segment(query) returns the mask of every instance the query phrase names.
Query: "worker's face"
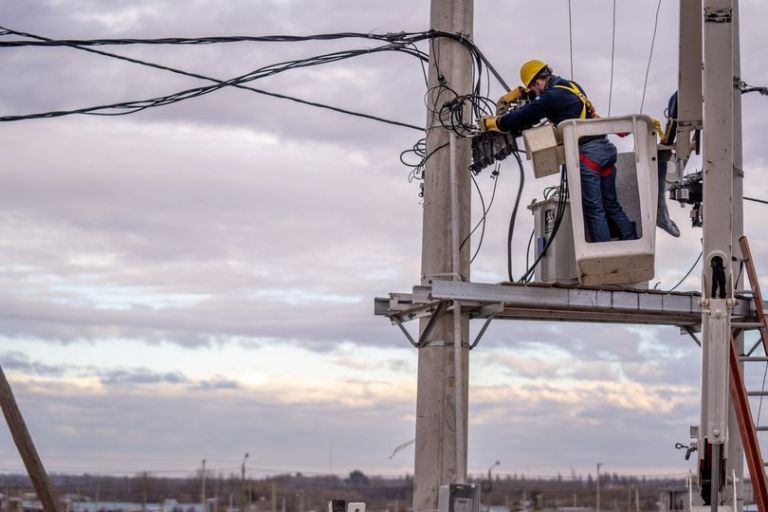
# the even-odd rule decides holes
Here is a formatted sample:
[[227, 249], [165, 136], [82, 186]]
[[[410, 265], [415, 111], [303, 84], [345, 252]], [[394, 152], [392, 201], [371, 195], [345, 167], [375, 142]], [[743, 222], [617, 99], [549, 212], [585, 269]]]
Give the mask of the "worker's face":
[[536, 95], [539, 96], [543, 93], [546, 87], [547, 80], [543, 78], [534, 79], [530, 86], [530, 89], [535, 92]]

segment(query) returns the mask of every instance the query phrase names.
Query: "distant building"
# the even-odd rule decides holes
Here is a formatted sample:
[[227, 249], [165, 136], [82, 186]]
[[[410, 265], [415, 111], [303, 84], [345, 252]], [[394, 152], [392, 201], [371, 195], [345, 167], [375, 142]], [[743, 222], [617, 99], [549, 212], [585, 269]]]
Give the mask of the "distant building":
[[[183, 504], [174, 499], [167, 499], [162, 503], [149, 503], [145, 505], [141, 503], [125, 502], [95, 501], [76, 495], [65, 495], [60, 498], [62, 512], [204, 512], [200, 504], [187, 503]], [[34, 493], [26, 493], [19, 497], [6, 497], [0, 493], [0, 508], [5, 512], [44, 512], [42, 505]]]

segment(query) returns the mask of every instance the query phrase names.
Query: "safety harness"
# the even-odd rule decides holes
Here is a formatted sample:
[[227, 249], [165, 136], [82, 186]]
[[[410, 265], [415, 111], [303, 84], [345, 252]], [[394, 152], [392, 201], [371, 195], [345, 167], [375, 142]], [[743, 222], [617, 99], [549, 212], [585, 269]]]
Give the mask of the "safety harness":
[[602, 167], [596, 162], [583, 154], [579, 154], [579, 161], [593, 171], [597, 173], [602, 177], [607, 177], [611, 175], [615, 168], [614, 164]]
[[[555, 85], [554, 87], [568, 91], [575, 95], [582, 103], [582, 109], [579, 118], [582, 119], [599, 117], [590, 101], [574, 82], [569, 82], [569, 86], [563, 85]], [[616, 167], [613, 164], [608, 166], [602, 167], [596, 162], [583, 154], [579, 155], [580, 162], [603, 177], [609, 177]]]
[[555, 88], [559, 88], [570, 92], [577, 96], [582, 103], [582, 109], [579, 117], [580, 119], [593, 118], [597, 118], [599, 117], [590, 101], [574, 82], [569, 82], [570, 86], [562, 85], [554, 85]]

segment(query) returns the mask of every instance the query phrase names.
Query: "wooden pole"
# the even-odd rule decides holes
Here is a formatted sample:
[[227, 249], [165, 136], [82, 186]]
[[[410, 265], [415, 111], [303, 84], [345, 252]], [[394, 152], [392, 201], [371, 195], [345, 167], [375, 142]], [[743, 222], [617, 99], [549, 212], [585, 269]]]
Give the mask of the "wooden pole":
[[30, 479], [45, 512], [58, 512], [57, 501], [46, 472], [37, 452], [9, 384], [1, 367], [0, 368], [0, 404], [13, 439], [18, 449]]

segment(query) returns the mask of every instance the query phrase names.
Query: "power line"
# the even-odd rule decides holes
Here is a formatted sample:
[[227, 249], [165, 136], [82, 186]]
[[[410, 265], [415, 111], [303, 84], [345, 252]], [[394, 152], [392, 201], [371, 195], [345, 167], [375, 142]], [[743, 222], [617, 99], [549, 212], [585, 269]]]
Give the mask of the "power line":
[[273, 43], [290, 42], [323, 41], [356, 38], [393, 42], [422, 37], [428, 32], [365, 33], [349, 32], [319, 34], [303, 36], [285, 35], [255, 36], [222, 36], [187, 38], [176, 37], [160, 38], [115, 38], [93, 39], [68, 39], [56, 40], [47, 38], [41, 39], [36, 35], [11, 29], [0, 27], [3, 32], [0, 35], [15, 35], [39, 39], [35, 41], [0, 41], [0, 47], [13, 47], [36, 46], [50, 47], [65, 46], [110, 46], [141, 45], [204, 45], [226, 43], [251, 42], [269, 42]]
[[692, 265], [683, 277], [671, 288], [666, 291], [670, 292], [675, 291], [685, 280], [692, 272], [701, 259], [704, 252], [700, 252], [698, 256]]
[[572, 20], [572, 9], [571, 0], [568, 0], [568, 5], [569, 27], [569, 39], [570, 61], [570, 79], [573, 80], [574, 78], [573, 53], [573, 43]]
[[428, 55], [415, 48], [415, 43], [440, 38], [451, 39], [461, 44], [476, 57], [478, 63], [482, 62], [505, 89], [509, 89], [508, 85], [475, 44], [463, 34], [430, 29], [426, 31], [412, 32], [365, 33], [353, 32], [334, 33], [305, 36], [278, 35], [266, 36], [222, 36], [195, 38], [170, 38], [142, 39], [138, 38], [73, 40], [55, 40], [48, 38], [40, 38], [28, 33], [12, 30], [5, 27], [0, 27], [0, 35], [14, 34], [25, 37], [30, 37], [39, 41], [0, 41], [0, 46], [73, 46], [116, 45], [142, 44], [155, 45], [187, 45], [241, 42], [247, 41], [254, 42], [298, 42], [314, 40], [331, 40], [349, 38], [359, 38], [396, 43], [404, 47], [410, 46], [418, 52], [424, 61], [428, 61]]
[[649, 74], [653, 53], [658, 24], [659, 13], [661, 5], [662, 0], [659, 0], [656, 11], [655, 18], [654, 26], [648, 61], [645, 76], [640, 111], [641, 113], [643, 110]]
[[[162, 97], [68, 110], [51, 111], [41, 113], [0, 117], [0, 121], [8, 122], [29, 119], [59, 117], [75, 114], [106, 115], [125, 115], [153, 107], [162, 106], [210, 93], [224, 87], [229, 86], [246, 89], [258, 93], [385, 123], [423, 131], [423, 127], [294, 97], [245, 86], [244, 83], [292, 69], [334, 62], [356, 56], [384, 51], [398, 51], [417, 57], [422, 62], [429, 60], [427, 54], [417, 48], [414, 43], [427, 39], [447, 38], [459, 41], [473, 56], [479, 73], [483, 64], [506, 87], [503, 80], [479, 49], [462, 35], [435, 31], [408, 33], [403, 32], [382, 34], [342, 33], [308, 36], [246, 36], [194, 38], [71, 40], [56, 41], [42, 36], [0, 27], [4, 34], [14, 34], [35, 39], [37, 41], [5, 41], [6, 46], [34, 43], [44, 46], [65, 46], [125, 61], [213, 82], [215, 86], [191, 89]], [[291, 42], [321, 39], [338, 39], [352, 37], [377, 40], [396, 41], [374, 48], [336, 52], [300, 60], [270, 65], [245, 75], [224, 81], [196, 73], [192, 73], [162, 65], [89, 48], [83, 45], [114, 44], [212, 44], [218, 42], [261, 41], [278, 42]], [[474, 91], [479, 92], [479, 78]], [[123, 112], [103, 112], [108, 110], [120, 110]]]
[[744, 196], [743, 199], [749, 201], [755, 202], [763, 204], [768, 204], [768, 201], [766, 200], [750, 197]]
[[[240, 88], [267, 95], [369, 119], [423, 131], [422, 127], [336, 107], [277, 93], [266, 91], [243, 85], [243, 83], [274, 75], [295, 68], [318, 65], [343, 60], [357, 56], [386, 51], [405, 51], [401, 48], [388, 44], [372, 49], [336, 52], [291, 62], [269, 65], [246, 74], [227, 80], [221, 80], [149, 62], [91, 49], [74, 46], [74, 48], [101, 54], [106, 56], [213, 82], [215, 85], [184, 90], [167, 96], [66, 110], [52, 111], [40, 113], [0, 117], [0, 121], [4, 122], [30, 119], [59, 117], [75, 114], [110, 115], [124, 115], [137, 112], [148, 108], [167, 105], [207, 94], [229, 86]], [[103, 112], [108, 110], [120, 110], [123, 112]], [[404, 52], [411, 53], [412, 49]]]
[[612, 99], [612, 95], [614, 75], [615, 51], [616, 18], [616, 0], [613, 0], [612, 21], [611, 51], [610, 81], [609, 88], [608, 113], [609, 118], [611, 114]]

